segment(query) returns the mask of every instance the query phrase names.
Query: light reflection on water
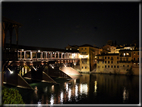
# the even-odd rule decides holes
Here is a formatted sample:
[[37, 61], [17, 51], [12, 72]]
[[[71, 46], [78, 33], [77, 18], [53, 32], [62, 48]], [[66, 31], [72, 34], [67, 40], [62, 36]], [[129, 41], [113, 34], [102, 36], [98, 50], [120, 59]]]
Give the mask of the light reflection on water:
[[32, 95], [31, 99], [31, 103], [38, 103], [38, 102], [41, 98], [41, 104], [50, 104], [52, 105], [57, 104], [74, 103], [85, 104], [89, 103], [94, 104], [105, 104], [103, 103], [114, 104], [132, 103], [138, 103], [139, 93], [139, 85], [138, 81], [139, 79], [137, 76], [132, 78], [132, 79], [125, 76], [104, 75], [98, 74], [92, 74], [94, 75], [86, 74], [82, 74], [84, 75], [78, 78], [79, 79], [75, 79], [68, 81], [64, 82], [64, 83], [52, 85], [53, 84], [48, 84], [40, 85], [44, 83], [38, 83], [38, 85], [36, 84], [37, 85], [32, 87], [37, 87], [38, 91], [35, 91], [35, 95], [37, 98], [37, 102], [33, 102], [33, 100], [34, 96]]

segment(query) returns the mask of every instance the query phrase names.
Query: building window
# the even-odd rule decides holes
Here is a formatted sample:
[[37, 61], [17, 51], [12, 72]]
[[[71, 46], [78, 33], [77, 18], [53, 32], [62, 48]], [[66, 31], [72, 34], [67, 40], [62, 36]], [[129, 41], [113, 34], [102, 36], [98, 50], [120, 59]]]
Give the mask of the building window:
[[85, 49], [86, 51], [86, 48]]
[[107, 67], [105, 64], [105, 69]]
[[108, 59], [110, 58], [109, 56]]
[[106, 57], [105, 58], [106, 60]]
[[65, 49], [68, 50], [68, 48]]
[[113, 61], [110, 62], [113, 63]]
[[113, 57], [111, 57], [111, 60], [113, 60]]
[[126, 66], [129, 67], [129, 65]]
[[125, 61], [125, 58], [123, 58], [123, 61]]
[[83, 65], [82, 68], [83, 70]]
[[119, 59], [119, 57], [116, 58]]
[[82, 49], [83, 51], [83, 48]]
[[72, 48], [69, 49], [72, 50]]
[[119, 68], [119, 66], [116, 67]]
[[112, 64], [111, 67], [112, 68], [113, 68]]
[[123, 53], [123, 56], [125, 56], [125, 53]]
[[115, 68], [116, 68], [115, 64], [114, 67]]
[[116, 62], [119, 63], [119, 61]]
[[135, 62], [135, 57], [134, 60]]
[[87, 69], [87, 67], [84, 68]]
[[108, 64], [108, 69], [110, 67]]
[[129, 53], [126, 53], [126, 55], [129, 55]]
[[125, 65], [122, 66], [125, 67]]
[[106, 60], [105, 63], [107, 63]]
[[139, 62], [139, 57], [138, 60]]
[[97, 67], [100, 68], [100, 66]]
[[110, 63], [110, 61], [107, 62]]
[[126, 61], [128, 61], [128, 58], [126, 58]]

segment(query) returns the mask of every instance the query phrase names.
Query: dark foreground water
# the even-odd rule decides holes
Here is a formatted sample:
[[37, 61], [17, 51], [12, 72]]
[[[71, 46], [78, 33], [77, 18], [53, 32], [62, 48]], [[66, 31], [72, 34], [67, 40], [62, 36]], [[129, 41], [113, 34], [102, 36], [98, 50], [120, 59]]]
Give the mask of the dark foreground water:
[[83, 74], [83, 75], [76, 79], [68, 80], [60, 79], [56, 79], [56, 81], [60, 84], [52, 85], [54, 84], [44, 83], [34, 83], [30, 84], [33, 88], [37, 87], [38, 90], [34, 90], [34, 91], [23, 89], [19, 89], [21, 96], [22, 94], [23, 99], [26, 104], [39, 104], [37, 103], [46, 104], [139, 104], [139, 77], [137, 76], [129, 77], [121, 75], [115, 75], [95, 74]]

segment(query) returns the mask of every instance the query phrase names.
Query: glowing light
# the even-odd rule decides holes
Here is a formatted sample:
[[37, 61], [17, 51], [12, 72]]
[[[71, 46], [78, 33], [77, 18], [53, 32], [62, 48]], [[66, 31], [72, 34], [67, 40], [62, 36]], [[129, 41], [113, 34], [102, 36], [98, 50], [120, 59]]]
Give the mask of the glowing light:
[[40, 52], [40, 50], [37, 51]]
[[54, 103], [54, 97], [55, 96], [51, 95], [50, 104], [53, 105]]
[[51, 90], [52, 88], [52, 92], [54, 92], [54, 85], [52, 85]]
[[88, 58], [90, 56], [88, 55], [79, 55], [79, 58]]
[[72, 58], [75, 58], [76, 54], [74, 54], [76, 53], [72, 54]]
[[71, 89], [69, 87], [68, 97], [68, 101], [72, 100], [71, 99]]
[[54, 69], [54, 66], [50, 64], [49, 66], [53, 69]]
[[39, 100], [38, 102], [38, 106], [41, 106], [41, 102]]
[[125, 88], [124, 86], [123, 95], [123, 100], [129, 99], [128, 98], [128, 93]]
[[66, 83], [66, 91], [68, 91], [68, 83]]
[[84, 93], [85, 94], [87, 95], [88, 89], [88, 88], [87, 84], [80, 84], [80, 94]]
[[75, 85], [75, 97], [78, 97], [78, 87], [79, 86]]
[[10, 72], [10, 74], [13, 74], [13, 70], [12, 72], [9, 68], [7, 68]]
[[60, 102], [63, 102], [63, 92], [62, 90], [60, 97]]
[[80, 84], [80, 94], [82, 94], [82, 84]]
[[123, 55], [125, 56], [125, 52]]
[[37, 70], [33, 65], [32, 67], [36, 72]]
[[97, 81], [95, 81], [95, 85], [94, 89], [96, 90], [94, 90], [96, 94], [97, 90]]

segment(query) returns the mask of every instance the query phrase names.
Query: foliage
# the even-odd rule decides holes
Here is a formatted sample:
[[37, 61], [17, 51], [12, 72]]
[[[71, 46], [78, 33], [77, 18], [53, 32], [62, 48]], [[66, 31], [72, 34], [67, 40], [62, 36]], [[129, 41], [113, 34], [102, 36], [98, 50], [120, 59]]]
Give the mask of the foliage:
[[19, 93], [19, 91], [17, 89], [7, 88], [3, 86], [2, 89], [2, 103], [5, 104], [24, 104], [22, 97]]

